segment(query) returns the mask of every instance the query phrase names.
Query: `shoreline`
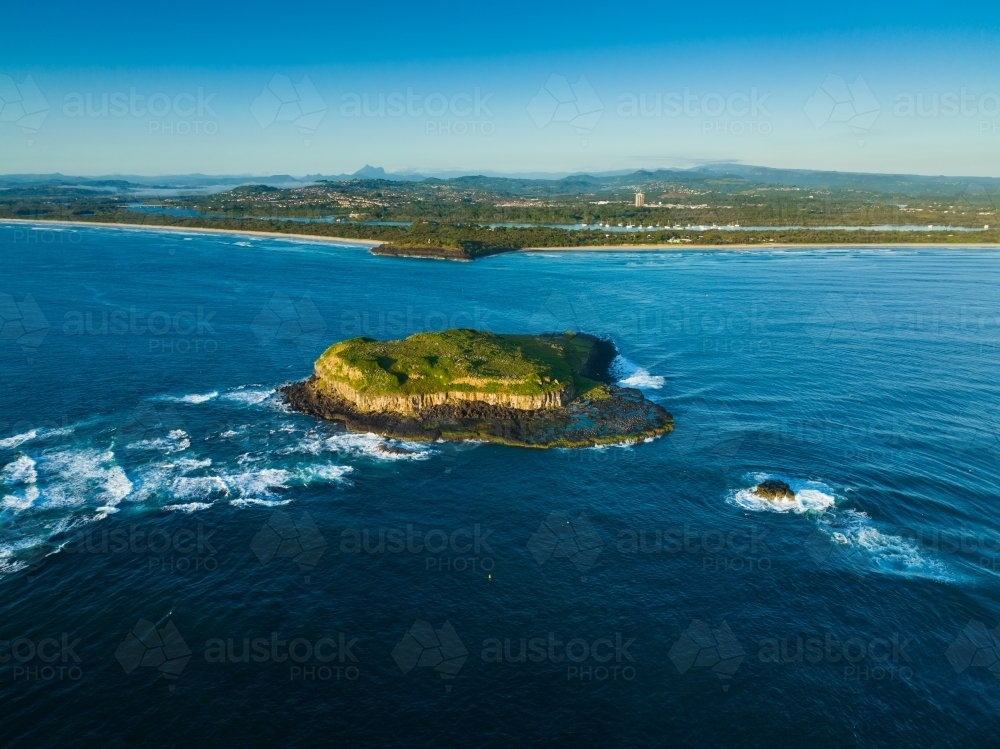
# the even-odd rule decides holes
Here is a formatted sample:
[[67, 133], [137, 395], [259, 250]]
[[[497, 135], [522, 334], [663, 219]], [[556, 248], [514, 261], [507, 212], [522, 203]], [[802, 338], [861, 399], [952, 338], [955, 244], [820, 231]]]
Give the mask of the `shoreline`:
[[[503, 252], [496, 255], [518, 252], [549, 252], [678, 251], [701, 250], [709, 251], [728, 250], [764, 250], [776, 248], [802, 250], [836, 247], [866, 249], [890, 249], [895, 247], [938, 249], [1000, 249], [1000, 243], [978, 242], [920, 242], [896, 241], [877, 243], [766, 243], [712, 244], [678, 243], [528, 247]], [[0, 217], [0, 224], [48, 225], [74, 227], [89, 227], [187, 233], [202, 233], [271, 238], [283, 238], [360, 247], [371, 249], [383, 245], [384, 241], [305, 234], [202, 227], [187, 227], [107, 222], [65, 221], [46, 219], [35, 220]], [[385, 257], [406, 257], [418, 259], [450, 259], [412, 255], [386, 255]]]
[[584, 246], [526, 247], [511, 252], [528, 252], [611, 251], [638, 251], [661, 250], [675, 251], [688, 250], [763, 250], [776, 248], [789, 249], [853, 248], [864, 249], [891, 249], [896, 247], [939, 249], [1000, 249], [1000, 243], [977, 242], [963, 243], [930, 243], [908, 242], [866, 243], [776, 243], [735, 244], [675, 244], [615, 245]]
[[303, 234], [232, 229], [223, 229], [204, 227], [186, 227], [123, 223], [101, 222], [19, 219], [8, 218], [0, 218], [0, 224], [10, 223], [35, 225], [39, 224], [80, 227], [95, 227], [121, 229], [131, 229], [143, 231], [165, 231], [169, 232], [226, 234], [236, 236], [248, 236], [278, 238], [289, 238], [299, 240], [307, 240], [372, 248], [383, 244], [382, 241]]

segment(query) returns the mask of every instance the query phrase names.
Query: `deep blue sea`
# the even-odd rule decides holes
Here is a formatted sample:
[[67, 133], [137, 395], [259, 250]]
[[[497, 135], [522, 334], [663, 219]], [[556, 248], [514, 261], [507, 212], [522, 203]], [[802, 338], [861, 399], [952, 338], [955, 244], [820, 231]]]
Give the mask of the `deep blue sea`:
[[[1000, 718], [1000, 442], [1000, 254], [970, 249], [518, 253], [463, 264], [372, 257], [363, 248], [258, 237], [0, 224], [0, 741], [4, 747], [489, 746], [996, 747]], [[350, 433], [287, 410], [274, 388], [309, 375], [312, 361], [333, 341], [360, 335], [389, 338], [449, 326], [499, 332], [584, 331], [612, 336], [619, 349], [618, 376], [675, 415], [676, 432], [652, 442], [583, 450], [528, 450], [484, 444], [402, 444]], [[784, 478], [796, 491], [795, 503], [757, 501], [748, 490], [764, 477]]]

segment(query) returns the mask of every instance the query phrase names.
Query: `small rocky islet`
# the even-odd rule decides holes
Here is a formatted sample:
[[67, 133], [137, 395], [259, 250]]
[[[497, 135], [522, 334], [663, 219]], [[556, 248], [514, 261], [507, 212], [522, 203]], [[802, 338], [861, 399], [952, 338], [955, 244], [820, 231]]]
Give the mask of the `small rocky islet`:
[[792, 489], [786, 482], [775, 479], [768, 479], [757, 485], [754, 490], [754, 494], [762, 498], [770, 501], [787, 502], [791, 502], [795, 501], [795, 495]]
[[451, 440], [480, 440], [527, 447], [580, 447], [647, 440], [672, 431], [672, 415], [637, 390], [615, 386], [609, 369], [618, 352], [611, 341], [588, 334], [503, 335], [468, 329], [453, 329], [440, 332], [416, 334], [402, 340], [384, 341], [361, 337], [333, 344], [316, 360], [313, 376], [280, 389], [294, 410], [339, 423], [352, 432], [372, 432], [388, 438], [422, 441]]

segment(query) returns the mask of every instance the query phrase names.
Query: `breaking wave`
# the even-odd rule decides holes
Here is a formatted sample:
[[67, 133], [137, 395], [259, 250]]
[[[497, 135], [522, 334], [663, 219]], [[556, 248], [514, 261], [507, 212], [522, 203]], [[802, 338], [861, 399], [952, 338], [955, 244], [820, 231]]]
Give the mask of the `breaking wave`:
[[731, 494], [730, 501], [745, 510], [760, 512], [791, 513], [805, 516], [815, 522], [816, 528], [805, 541], [805, 552], [818, 565], [842, 563], [853, 568], [863, 568], [879, 572], [937, 579], [952, 579], [942, 563], [923, 554], [915, 541], [885, 532], [862, 510], [838, 507], [835, 490], [822, 482], [790, 478], [782, 476], [759, 473], [752, 476], [754, 486], [765, 479], [776, 479], [787, 482], [795, 494], [795, 501], [773, 501], [756, 496], [752, 487], [740, 489]]
[[663, 387], [665, 380], [663, 376], [652, 375], [645, 369], [640, 367], [623, 356], [619, 355], [613, 361], [610, 368], [611, 373], [615, 378], [619, 386], [640, 389], [653, 389], [657, 390]]

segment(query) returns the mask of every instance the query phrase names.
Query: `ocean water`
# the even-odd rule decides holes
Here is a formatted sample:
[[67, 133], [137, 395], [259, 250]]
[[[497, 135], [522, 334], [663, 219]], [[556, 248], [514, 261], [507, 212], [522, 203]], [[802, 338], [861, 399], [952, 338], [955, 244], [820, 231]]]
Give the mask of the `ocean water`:
[[[461, 264], [372, 257], [360, 248], [255, 237], [0, 224], [0, 608], [1, 738], [4, 746], [373, 746], [624, 746], [993, 747], [1000, 715], [1000, 521], [996, 512], [1000, 416], [1000, 255], [975, 249], [521, 253]], [[516, 449], [484, 444], [409, 444], [349, 433], [287, 410], [274, 388], [308, 375], [313, 359], [332, 341], [357, 335], [391, 337], [455, 326], [506, 332], [577, 330], [609, 335], [618, 345], [617, 377], [674, 413], [676, 432], [651, 442], [577, 451]], [[769, 476], [790, 482], [796, 501], [774, 505], [748, 491]]]

